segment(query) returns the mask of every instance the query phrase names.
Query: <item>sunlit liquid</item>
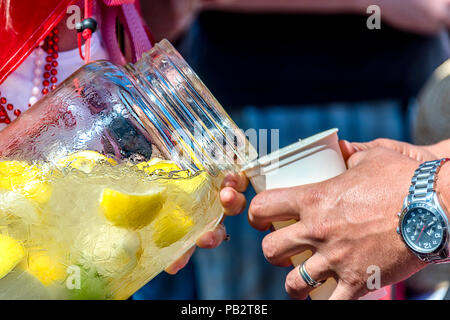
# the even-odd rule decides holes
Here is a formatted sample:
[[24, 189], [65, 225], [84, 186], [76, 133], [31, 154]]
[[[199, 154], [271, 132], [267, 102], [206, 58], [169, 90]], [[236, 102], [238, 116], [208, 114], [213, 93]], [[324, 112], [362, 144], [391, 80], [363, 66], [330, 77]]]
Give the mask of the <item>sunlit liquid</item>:
[[[69, 166], [63, 168], [47, 163], [38, 163], [31, 165], [43, 174], [38, 180], [45, 182], [45, 188], [30, 189], [38, 195], [13, 187], [0, 189], [0, 235], [8, 237], [23, 247], [24, 255], [6, 275], [0, 275], [0, 299], [125, 299], [129, 297], [193, 246], [199, 235], [213, 228], [221, 220], [222, 210], [218, 195], [221, 177], [214, 177], [202, 171], [192, 174], [185, 171], [164, 172], [160, 170], [150, 174], [127, 162], [114, 165], [106, 161], [100, 161], [87, 173]], [[148, 212], [148, 216], [129, 223], [126, 216], [121, 218], [126, 224], [108, 218], [101, 203], [105, 188], [127, 195], [156, 195], [152, 201], [157, 201], [155, 212]], [[0, 252], [0, 271], [2, 261]]]

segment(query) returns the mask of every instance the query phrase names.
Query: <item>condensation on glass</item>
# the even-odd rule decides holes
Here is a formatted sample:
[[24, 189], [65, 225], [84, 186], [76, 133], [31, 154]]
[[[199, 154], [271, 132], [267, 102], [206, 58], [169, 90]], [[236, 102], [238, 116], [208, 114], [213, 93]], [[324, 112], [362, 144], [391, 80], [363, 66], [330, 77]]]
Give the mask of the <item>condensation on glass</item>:
[[212, 173], [225, 169], [238, 170], [240, 166], [257, 157], [256, 151], [249, 143], [244, 134], [236, 125], [202, 82], [168, 41], [163, 40], [135, 64], [129, 64], [124, 67], [118, 66], [106, 61], [97, 61], [84, 66], [59, 85], [57, 89], [38, 102], [34, 106], [0, 133], [0, 157], [27, 160], [42, 160], [53, 161], [79, 150], [93, 150], [118, 159], [145, 160], [155, 156], [176, 161], [182, 168], [197, 171], [201, 165]]

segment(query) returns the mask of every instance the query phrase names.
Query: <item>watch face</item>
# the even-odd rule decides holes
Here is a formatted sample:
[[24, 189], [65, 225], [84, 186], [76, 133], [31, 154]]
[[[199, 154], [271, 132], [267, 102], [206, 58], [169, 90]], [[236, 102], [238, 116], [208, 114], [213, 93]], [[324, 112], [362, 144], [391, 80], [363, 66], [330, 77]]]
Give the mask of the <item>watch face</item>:
[[412, 249], [420, 253], [431, 253], [438, 249], [441, 244], [444, 240], [444, 238], [446, 223], [443, 217], [438, 212], [421, 207], [412, 207], [405, 215], [402, 221], [402, 233], [405, 240]]

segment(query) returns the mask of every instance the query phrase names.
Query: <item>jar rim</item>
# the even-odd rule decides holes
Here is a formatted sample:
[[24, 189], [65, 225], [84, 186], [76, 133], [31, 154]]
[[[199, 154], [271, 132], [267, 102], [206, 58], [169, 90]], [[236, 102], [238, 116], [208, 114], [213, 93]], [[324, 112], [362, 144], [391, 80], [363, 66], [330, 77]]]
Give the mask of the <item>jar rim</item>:
[[[147, 106], [137, 105], [132, 105], [133, 111], [146, 129], [152, 131], [156, 130], [162, 137], [163, 148], [171, 152], [171, 157], [177, 158], [182, 166], [192, 170], [206, 169], [211, 172], [217, 170], [230, 169], [238, 172], [242, 166], [258, 157], [256, 151], [245, 136], [244, 132], [237, 126], [217, 100], [180, 54], [168, 40], [164, 39], [143, 55], [137, 63], [126, 65], [127, 71], [132, 74], [136, 87], [144, 98]], [[182, 156], [173, 155], [181, 151]]]

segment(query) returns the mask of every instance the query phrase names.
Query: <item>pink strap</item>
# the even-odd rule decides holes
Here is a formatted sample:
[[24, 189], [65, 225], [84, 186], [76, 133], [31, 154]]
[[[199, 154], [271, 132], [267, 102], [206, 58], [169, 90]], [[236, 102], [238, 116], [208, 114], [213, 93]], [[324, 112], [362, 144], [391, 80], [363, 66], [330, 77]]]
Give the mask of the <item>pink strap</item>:
[[108, 6], [119, 6], [123, 4], [130, 4], [134, 3], [134, 0], [103, 0], [104, 3]]
[[118, 19], [125, 26], [125, 31], [129, 36], [133, 57], [133, 62], [139, 60], [144, 52], [149, 51], [152, 47], [143, 22], [133, 0], [102, 0], [106, 6], [103, 8], [102, 29], [102, 34], [106, 48], [110, 56], [110, 60], [114, 63], [123, 65], [127, 62], [121, 51], [117, 40], [116, 27], [116, 20]]

